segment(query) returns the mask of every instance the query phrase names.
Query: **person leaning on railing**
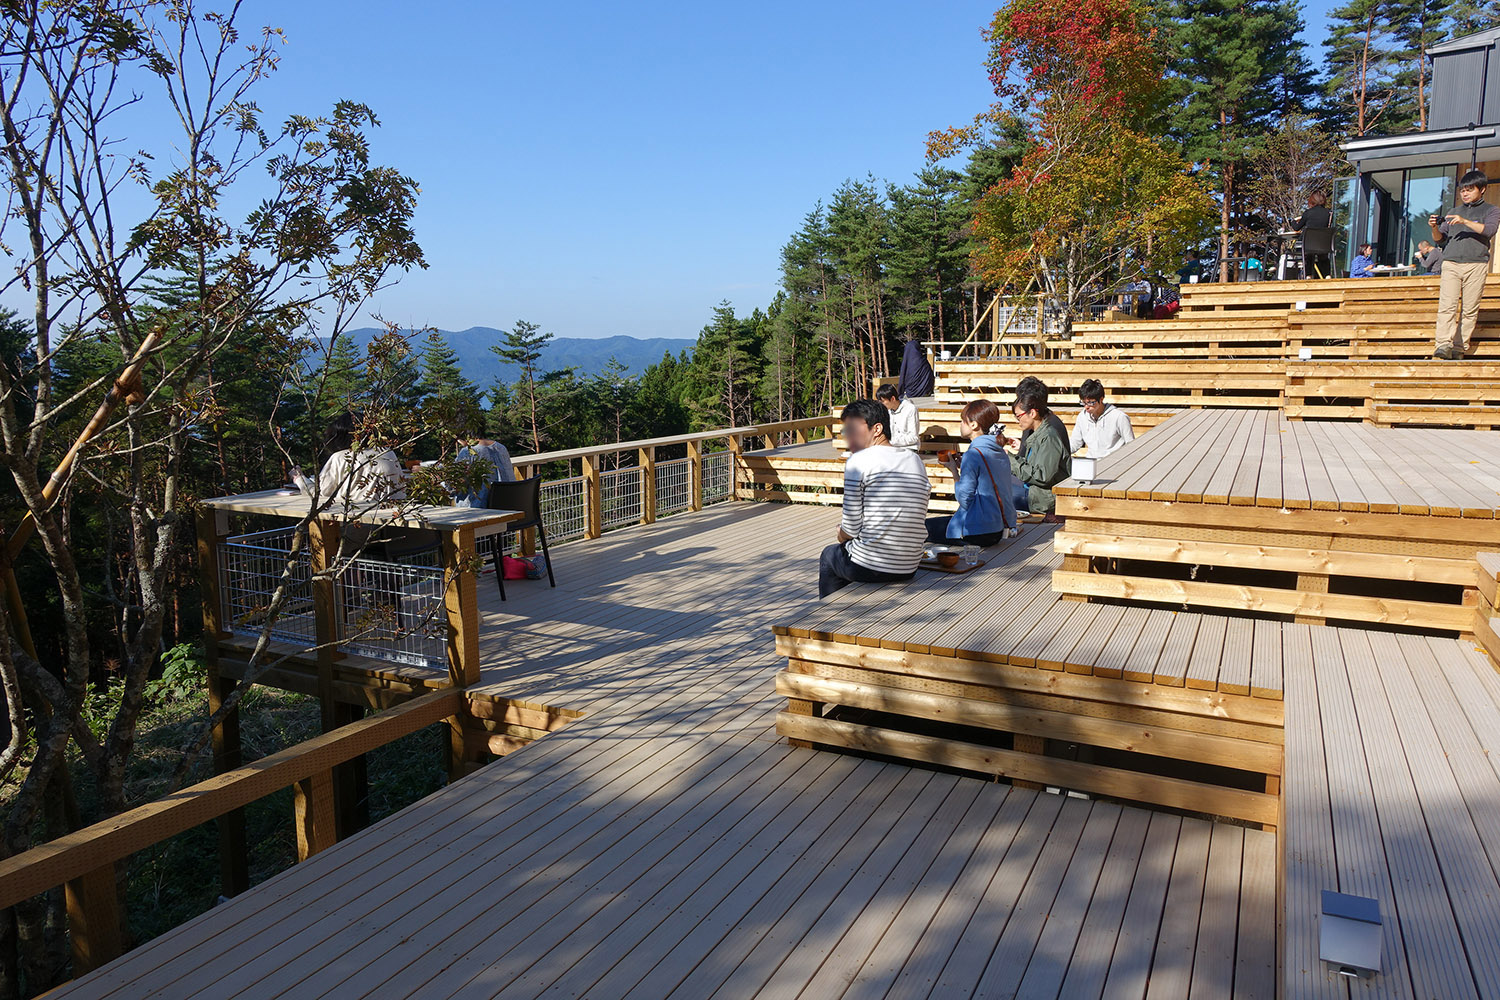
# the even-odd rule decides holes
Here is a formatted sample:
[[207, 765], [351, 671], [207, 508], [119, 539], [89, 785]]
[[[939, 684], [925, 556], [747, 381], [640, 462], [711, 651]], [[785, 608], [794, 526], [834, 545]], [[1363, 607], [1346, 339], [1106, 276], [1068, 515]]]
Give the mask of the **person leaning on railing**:
[[1463, 359], [1469, 351], [1491, 259], [1491, 243], [1500, 227], [1500, 208], [1484, 200], [1488, 177], [1481, 171], [1471, 169], [1460, 178], [1459, 193], [1460, 203], [1444, 216], [1433, 215], [1428, 220], [1433, 240], [1442, 252], [1434, 357], [1447, 360]]
[[877, 400], [865, 399], [848, 404], [842, 411], [843, 439], [851, 453], [845, 463], [841, 522], [836, 541], [821, 552], [819, 574], [819, 597], [824, 597], [854, 582], [893, 582], [910, 579], [916, 571], [924, 550], [930, 483], [919, 455], [890, 446], [889, 410]]

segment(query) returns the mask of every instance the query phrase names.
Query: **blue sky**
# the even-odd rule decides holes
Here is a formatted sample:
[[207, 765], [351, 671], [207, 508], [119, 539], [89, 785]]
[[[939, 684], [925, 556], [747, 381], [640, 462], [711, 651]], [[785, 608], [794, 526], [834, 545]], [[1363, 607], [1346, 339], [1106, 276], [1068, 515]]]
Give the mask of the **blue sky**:
[[[392, 2], [388, 0], [256, 0], [243, 7], [240, 24], [274, 23], [287, 33], [280, 69], [257, 93], [267, 118], [321, 113], [345, 97], [373, 106], [383, 123], [373, 139], [376, 159], [415, 177], [423, 187], [415, 227], [430, 266], [381, 293], [372, 310], [405, 326], [504, 327], [523, 317], [561, 336], [693, 337], [722, 298], [743, 312], [768, 302], [777, 288], [779, 249], [813, 204], [851, 175], [905, 182], [922, 164], [927, 131], [967, 120], [990, 100], [979, 31], [994, 11], [994, 0], [690, 3]], [[1324, 4], [1306, 16], [1319, 36]]]

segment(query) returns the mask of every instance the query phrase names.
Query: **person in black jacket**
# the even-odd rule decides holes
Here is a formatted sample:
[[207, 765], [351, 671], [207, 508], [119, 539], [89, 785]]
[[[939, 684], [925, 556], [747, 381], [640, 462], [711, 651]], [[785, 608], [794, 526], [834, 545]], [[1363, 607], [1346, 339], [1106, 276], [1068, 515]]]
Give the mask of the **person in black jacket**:
[[927, 359], [920, 340], [913, 336], [905, 344], [903, 358], [898, 376], [897, 393], [901, 399], [932, 396], [934, 387], [934, 372]]
[[[1333, 216], [1327, 205], [1326, 195], [1319, 191], [1313, 191], [1308, 198], [1308, 206], [1301, 215], [1291, 222], [1291, 227], [1294, 231], [1301, 232], [1305, 230], [1331, 230], [1333, 226]], [[1308, 252], [1304, 255], [1307, 272], [1305, 276], [1321, 278], [1328, 276], [1332, 271], [1331, 254], [1324, 252]]]

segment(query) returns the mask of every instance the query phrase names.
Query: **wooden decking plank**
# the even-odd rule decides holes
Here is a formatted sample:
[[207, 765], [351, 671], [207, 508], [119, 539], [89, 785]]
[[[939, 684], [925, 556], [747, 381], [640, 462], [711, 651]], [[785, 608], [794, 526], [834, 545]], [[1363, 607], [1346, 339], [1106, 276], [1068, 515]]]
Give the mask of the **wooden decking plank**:
[[1202, 615], [1189, 661], [1185, 681], [1188, 688], [1206, 690], [1217, 689], [1227, 631], [1228, 619], [1218, 615]]
[[1215, 998], [1237, 995], [1234, 988], [1236, 943], [1241, 893], [1240, 885], [1244, 860], [1244, 828], [1215, 822], [1212, 827], [1196, 949], [1193, 960], [1188, 997]]
[[[963, 932], [983, 910], [982, 920], [990, 921], [997, 907], [1004, 905], [1003, 891], [1009, 881], [1025, 877], [1060, 808], [1060, 797], [1013, 787], [994, 822], [985, 831], [957, 880], [947, 892], [920, 940], [915, 945], [909, 958], [902, 963], [884, 996], [894, 1000], [920, 1000], [931, 995]], [[996, 886], [998, 872], [1007, 870], [1006, 881]], [[873, 983], [868, 995], [879, 995], [879, 983]]]
[[[911, 834], [887, 837], [843, 889], [839, 890], [819, 918], [808, 927], [764, 984], [754, 988], [756, 997], [794, 999], [805, 992], [813, 996], [837, 995], [870, 954], [878, 939], [969, 813], [985, 783], [972, 779], [955, 779], [951, 789], [929, 788], [928, 795], [942, 797], [934, 813], [909, 811], [896, 828], [908, 827]], [[741, 973], [756, 966], [753, 952], [721, 989], [729, 995], [747, 995], [741, 992], [767, 973], [762, 969], [748, 976]]]
[[1135, 878], [1130, 887], [1125, 913], [1110, 961], [1102, 996], [1108, 1000], [1139, 1000], [1146, 995], [1171, 880], [1173, 864], [1184, 822], [1179, 816], [1156, 812], [1151, 819]]
[[[1368, 637], [1400, 748], [1386, 748], [1386, 755], [1399, 776], [1402, 764], [1408, 769], [1410, 787], [1419, 804], [1423, 830], [1430, 837], [1432, 853], [1475, 985], [1482, 997], [1500, 996], [1500, 882], [1467, 798], [1470, 792], [1483, 809], [1488, 802], [1491, 820], [1500, 804], [1500, 781], [1465, 790], [1453, 770], [1453, 756], [1445, 742], [1456, 742], [1465, 724], [1456, 711], [1435, 713], [1445, 679], [1432, 663], [1408, 663], [1407, 648], [1393, 633], [1374, 633]], [[1469, 778], [1482, 781], [1483, 771], [1470, 771]], [[1427, 649], [1419, 643], [1409, 646], [1419, 654]], [[1439, 724], [1450, 740], [1440, 737]]]
[[957, 885], [990, 826], [1002, 822], [1000, 812], [1010, 796], [1006, 787], [976, 782], [976, 795], [966, 814], [944, 841], [925, 870], [881, 886], [878, 892], [802, 992], [805, 997], [870, 996], [883, 996], [907, 963], [950, 891]]
[[1228, 460], [1228, 452], [1238, 441], [1243, 452], [1242, 428], [1253, 416], [1251, 411], [1243, 410], [1226, 411], [1217, 422], [1218, 428], [1213, 440], [1201, 449], [1197, 465], [1183, 479], [1177, 491], [1176, 499], [1183, 502], [1200, 503], [1205, 502], [1205, 492], [1220, 467]]
[[[951, 775], [936, 775], [922, 788], [887, 831], [866, 824], [810, 883], [786, 885], [786, 908], [778, 917], [773, 907], [769, 921], [761, 917], [743, 937], [751, 947], [715, 991], [721, 995], [796, 998], [875, 893], [907, 856], [923, 866], [932, 858], [928, 852], [945, 838], [962, 816], [977, 787], [954, 796], [959, 784], [978, 785]], [[705, 996], [699, 986], [685, 982], [679, 991], [685, 996]], [[932, 839], [919, 848], [916, 844], [929, 829]], [[709, 962], [705, 962], [693, 973], [696, 978]]]
[[1254, 645], [1254, 623], [1251, 619], [1231, 618], [1226, 621], [1226, 636], [1223, 648], [1217, 689], [1234, 694], [1250, 694], [1251, 667]]
[[1052, 669], [1060, 669], [1068, 654], [1077, 643], [1080, 636], [1100, 613], [1101, 605], [1070, 602], [1058, 602], [1039, 619], [1033, 629], [1009, 655], [1010, 662], [1026, 666], [1040, 666], [1042, 662], [1057, 664]]
[[[1265, 424], [1260, 473], [1253, 494], [1253, 504], [1264, 507], [1284, 507], [1285, 492], [1284, 485], [1286, 471], [1284, 444], [1288, 423], [1280, 412], [1276, 411], [1269, 416]], [[1231, 497], [1231, 503], [1235, 502], [1236, 497]]]
[[1201, 443], [1211, 439], [1217, 427], [1217, 415], [1205, 414], [1194, 421], [1188, 432], [1178, 436], [1169, 447], [1157, 451], [1152, 462], [1133, 469], [1132, 481], [1124, 491], [1127, 499], [1175, 499], [1178, 486], [1193, 464]]
[[[1369, 669], [1365, 662], [1348, 662], [1344, 630], [1314, 629], [1314, 670], [1320, 715], [1318, 730], [1322, 735], [1327, 772], [1337, 885], [1319, 887], [1380, 900], [1383, 914], [1399, 915], [1374, 806], [1371, 774], [1366, 761], [1349, 675], [1356, 669]], [[1398, 918], [1382, 924], [1383, 939], [1382, 956], [1392, 967], [1382, 972], [1384, 988], [1403, 998], [1413, 996], [1402, 930]], [[1316, 948], [1316, 922], [1308, 928]], [[1309, 972], [1312, 977], [1324, 971], [1316, 966]]]
[[[1036, 937], [1032, 932], [1037, 896], [1052, 897], [1077, 844], [1091, 810], [1091, 803], [1069, 797], [1061, 805], [1056, 820], [1044, 834], [1045, 841], [1031, 857], [1024, 870], [1007, 873], [1004, 863], [989, 887], [993, 892], [1003, 877], [1005, 882], [992, 905], [987, 893], [986, 904], [964, 930], [933, 992], [934, 997], [974, 996], [993, 957], [1019, 938], [1026, 938], [1025, 948], [1028, 955]], [[1018, 925], [1013, 936], [1011, 928], [1013, 921]]]
[[1283, 629], [1301, 627], [1295, 624], [1258, 619], [1253, 622], [1253, 642], [1250, 666], [1250, 692], [1253, 696], [1280, 700], [1283, 696], [1283, 660], [1282, 641]]
[[1141, 630], [1122, 629], [1115, 632], [1094, 659], [1094, 675], [1102, 677], [1118, 679], [1123, 677], [1125, 669], [1132, 664], [1132, 652], [1139, 643], [1145, 641]]
[[996, 951], [977, 995], [1048, 998], [1057, 997], [1078, 947], [1085, 919], [1100, 891], [1105, 863], [1112, 855], [1115, 838], [1135, 839], [1135, 846], [1129, 853], [1133, 872], [1135, 855], [1146, 826], [1143, 815], [1127, 825], [1125, 813], [1138, 813], [1107, 802], [1097, 802], [1061, 884], [1044, 917], [1045, 921], [1035, 944], [1024, 961], [1019, 957], [1020, 948], [1013, 949], [1017, 954], [1013, 962]]
[[[1180, 443], [1199, 430], [1206, 416], [1205, 411], [1188, 410], [1171, 418], [1142, 438], [1101, 462], [1099, 471], [1102, 481], [1097, 494], [1091, 490], [1083, 495], [1125, 498], [1132, 487], [1153, 468], [1174, 456]], [[1117, 461], [1111, 462], [1117, 455], [1121, 457]]]
[[1015, 609], [1032, 584], [1045, 585], [1050, 579], [1051, 571], [1058, 561], [1051, 543], [1052, 533], [1048, 532], [1045, 540], [1034, 546], [1034, 551], [1026, 558], [1006, 563], [996, 569], [995, 576], [997, 587], [987, 602], [983, 602], [951, 622], [948, 628], [939, 634], [924, 638], [925, 650], [909, 642], [907, 648], [913, 651], [945, 656], [956, 656], [960, 650], [973, 651], [984, 643], [971, 643], [971, 637], [985, 631], [997, 621], [1004, 621], [1011, 611]]
[[1317, 454], [1328, 477], [1332, 497], [1321, 502], [1314, 499], [1313, 509], [1335, 509], [1356, 512], [1369, 511], [1369, 506], [1358, 480], [1345, 461], [1336, 440], [1329, 434], [1325, 423], [1302, 421], [1303, 433], [1310, 443], [1311, 449]]
[[1309, 509], [1311, 505], [1312, 490], [1310, 485], [1307, 464], [1304, 460], [1301, 447], [1303, 439], [1301, 422], [1288, 422], [1283, 417], [1281, 438], [1282, 446], [1282, 488], [1283, 506], [1292, 509]]
[[1066, 964], [1065, 977], [1057, 988], [1049, 993], [1044, 988], [1028, 993], [1028, 984], [1024, 982], [1016, 998], [1045, 997], [1094, 998], [1102, 996], [1111, 958], [1115, 951], [1131, 890], [1143, 858], [1143, 849], [1153, 813], [1145, 809], [1127, 808], [1122, 813], [1071, 956]]
[[1254, 505], [1258, 494], [1258, 487], [1263, 471], [1262, 459], [1265, 453], [1267, 430], [1276, 415], [1268, 411], [1256, 411], [1255, 417], [1245, 431], [1246, 439], [1243, 455], [1229, 485], [1227, 502], [1232, 505]]
[[[1247, 460], [1247, 452], [1254, 437], [1254, 431], [1262, 418], [1259, 410], [1246, 410], [1237, 425], [1235, 436], [1226, 443], [1222, 460], [1202, 488], [1202, 502], [1227, 505], [1234, 490], [1234, 484], [1241, 465]], [[1258, 463], [1258, 455], [1254, 458]]]
[[1238, 890], [1239, 918], [1234, 959], [1234, 997], [1238, 1000], [1273, 1000], [1276, 996], [1276, 974], [1278, 965], [1277, 942], [1276, 854], [1278, 837], [1271, 832], [1246, 829], [1244, 833], [1243, 864]]
[[[1330, 421], [1325, 428], [1331, 440], [1361, 488], [1369, 511], [1375, 513], [1396, 513], [1406, 504], [1416, 511], [1421, 502], [1420, 498], [1399, 482], [1399, 478], [1373, 455], [1366, 454], [1363, 441], [1354, 435], [1354, 426]], [[1402, 499], [1398, 500], [1395, 490], [1401, 491]]]
[[1175, 613], [1155, 607], [1146, 613], [1140, 632], [1125, 664], [1125, 679], [1149, 685], [1157, 674], [1157, 665], [1161, 660], [1161, 653], [1167, 642], [1167, 636], [1172, 630], [1172, 623]]
[[1173, 864], [1146, 995], [1147, 1000], [1188, 997], [1197, 947], [1207, 875], [1213, 824], [1203, 820], [1184, 818]]
[[[1201, 622], [1201, 616], [1168, 611], [1161, 609], [1152, 609], [1150, 622], [1142, 634], [1142, 642], [1149, 649], [1153, 643], [1160, 646], [1160, 655], [1156, 663], [1153, 679], [1155, 683], [1178, 687], [1184, 687], [1188, 668]], [[1148, 636], [1153, 638], [1148, 644]]]
[[1087, 674], [1092, 673], [1093, 666], [1100, 653], [1116, 632], [1127, 632], [1137, 635], [1146, 615], [1138, 609], [1121, 606], [1102, 606], [1098, 614], [1088, 628], [1080, 637], [1078, 642], [1058, 666], [1074, 673]]

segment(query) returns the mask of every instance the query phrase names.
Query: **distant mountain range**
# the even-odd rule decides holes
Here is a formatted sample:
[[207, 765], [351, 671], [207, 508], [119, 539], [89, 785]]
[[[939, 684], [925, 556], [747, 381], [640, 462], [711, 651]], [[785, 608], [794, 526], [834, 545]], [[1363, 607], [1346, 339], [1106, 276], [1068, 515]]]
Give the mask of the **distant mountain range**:
[[[543, 370], [575, 368], [582, 377], [602, 372], [611, 357], [616, 358], [632, 374], [639, 374], [647, 367], [662, 360], [665, 353], [676, 355], [693, 347], [695, 340], [666, 338], [641, 339], [628, 336], [615, 336], [597, 339], [556, 337], [543, 350]], [[473, 327], [462, 331], [441, 331], [454, 351], [466, 376], [482, 390], [488, 389], [497, 377], [513, 383], [520, 375], [516, 366], [504, 362], [489, 348], [504, 341], [504, 332], [493, 328]], [[375, 328], [361, 328], [346, 333], [362, 351], [369, 341], [385, 331]], [[420, 349], [424, 334], [412, 337], [413, 347]]]

